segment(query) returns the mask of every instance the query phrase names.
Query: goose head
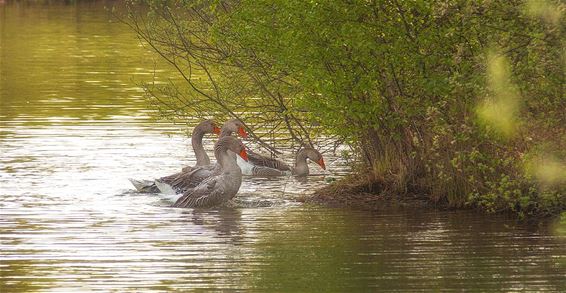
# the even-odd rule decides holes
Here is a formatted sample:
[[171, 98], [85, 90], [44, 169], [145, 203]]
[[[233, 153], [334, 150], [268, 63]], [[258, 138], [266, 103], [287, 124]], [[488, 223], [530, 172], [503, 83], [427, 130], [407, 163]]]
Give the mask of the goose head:
[[248, 161], [248, 158], [245, 145], [238, 139], [234, 137], [230, 136], [226, 136], [219, 139], [215, 146], [215, 150], [218, 151], [223, 151], [225, 152], [229, 150], [237, 154], [241, 157], [246, 161]]
[[307, 158], [312, 161], [316, 162], [323, 170], [326, 170], [325, 163], [322, 154], [320, 154], [320, 152], [315, 149], [311, 148], [304, 148], [303, 151]]
[[244, 125], [240, 120], [236, 119], [231, 119], [227, 121], [226, 121], [222, 127], [221, 134], [221, 136], [229, 136], [233, 133], [237, 133], [243, 138], [247, 138], [248, 136], [247, 131], [246, 133]]
[[309, 170], [307, 162], [309, 160], [316, 162], [322, 169], [326, 170], [326, 168], [323, 157], [318, 151], [314, 149], [309, 147], [305, 147], [297, 152], [295, 166], [293, 169], [293, 174], [297, 176], [305, 176], [309, 175]]
[[199, 123], [195, 128], [196, 129], [203, 133], [213, 133], [219, 135], [221, 132], [221, 130], [213, 120], [209, 119], [208, 119]]

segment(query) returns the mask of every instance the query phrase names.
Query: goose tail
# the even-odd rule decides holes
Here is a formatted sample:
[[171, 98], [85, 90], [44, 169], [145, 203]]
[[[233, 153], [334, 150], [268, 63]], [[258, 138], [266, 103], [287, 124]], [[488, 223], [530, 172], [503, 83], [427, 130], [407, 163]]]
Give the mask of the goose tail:
[[176, 195], [177, 193], [170, 184], [156, 180], [154, 184], [156, 187], [158, 191], [156, 192], [160, 192], [167, 195]]
[[140, 180], [129, 178], [129, 180], [136, 189], [138, 192], [147, 193], [157, 193], [160, 191], [159, 190], [155, 184], [155, 182], [151, 180]]

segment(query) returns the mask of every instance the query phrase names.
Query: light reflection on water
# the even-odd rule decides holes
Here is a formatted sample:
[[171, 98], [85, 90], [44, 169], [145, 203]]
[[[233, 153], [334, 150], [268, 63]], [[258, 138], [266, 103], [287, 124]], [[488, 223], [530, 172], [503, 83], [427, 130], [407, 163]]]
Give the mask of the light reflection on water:
[[[312, 176], [305, 185], [290, 179], [245, 179], [236, 207], [207, 210], [173, 209], [156, 197], [132, 192], [127, 177], [152, 178], [176, 172], [181, 165], [194, 165], [188, 139], [177, 134], [177, 126], [150, 121], [139, 90], [131, 76], [148, 76], [153, 70], [153, 63], [147, 64], [151, 54], [138, 47], [135, 38], [125, 27], [108, 22], [110, 18], [99, 3], [73, 6], [0, 5], [2, 61], [0, 65], [0, 198], [0, 292], [26, 291], [107, 290], [122, 291], [188, 289], [253, 289], [257, 291], [353, 291], [386, 290], [390, 291], [445, 290], [512, 291], [565, 290], [564, 241], [542, 229], [525, 228], [501, 217], [489, 218], [466, 212], [399, 211], [374, 213], [309, 206], [297, 203], [291, 198], [323, 184], [323, 176]], [[338, 163], [332, 166], [331, 173], [344, 172]], [[168, 77], [170, 73], [163, 66], [158, 72]], [[204, 143], [211, 148], [211, 136]], [[314, 165], [312, 169], [316, 174], [321, 171]]]

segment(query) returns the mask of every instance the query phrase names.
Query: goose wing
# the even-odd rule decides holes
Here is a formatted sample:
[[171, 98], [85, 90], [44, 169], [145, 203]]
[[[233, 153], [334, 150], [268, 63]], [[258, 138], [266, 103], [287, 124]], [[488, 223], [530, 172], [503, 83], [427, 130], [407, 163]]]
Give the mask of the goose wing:
[[282, 171], [291, 171], [291, 169], [289, 165], [288, 165], [284, 162], [283, 161], [261, 155], [252, 151], [248, 151], [248, 156], [249, 162], [256, 166], [267, 167], [275, 169]]
[[254, 166], [251, 171], [253, 177], [254, 176], [262, 176], [266, 177], [277, 176], [281, 176], [290, 175], [292, 171], [284, 171], [268, 167], [258, 166]]
[[210, 177], [202, 182], [197, 187], [187, 190], [173, 205], [173, 207], [190, 208], [206, 207], [210, 207], [221, 203], [225, 192], [225, 187], [221, 181], [223, 176], [213, 176], [215, 177]]
[[188, 172], [180, 172], [169, 176], [163, 177], [157, 180], [159, 183], [163, 183], [169, 186], [177, 193], [182, 193], [189, 189], [193, 188], [197, 186], [204, 180], [209, 177], [213, 175], [213, 171], [214, 169], [212, 165], [193, 168]]

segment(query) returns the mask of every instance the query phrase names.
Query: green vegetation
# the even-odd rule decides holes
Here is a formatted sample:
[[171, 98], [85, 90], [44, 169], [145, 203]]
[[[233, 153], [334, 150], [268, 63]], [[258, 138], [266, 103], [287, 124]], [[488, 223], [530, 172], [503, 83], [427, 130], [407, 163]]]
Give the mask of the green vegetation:
[[[522, 217], [557, 214], [566, 208], [566, 101], [564, 85], [566, 70], [565, 5], [557, 1], [304, 1], [300, 0], [184, 1], [146, 1], [129, 1], [129, 13], [124, 19], [140, 36], [183, 75], [185, 84], [151, 85], [146, 88], [149, 97], [166, 117], [181, 117], [198, 113], [204, 116], [223, 114], [241, 118], [252, 129], [266, 128], [279, 133], [284, 130], [289, 140], [302, 144], [313, 144], [333, 138], [352, 146], [359, 163], [355, 171], [368, 183], [381, 182], [397, 193], [427, 193], [432, 201], [443, 201], [454, 207], [474, 206], [489, 212], [513, 212]], [[140, 4], [147, 9], [140, 13]]]

